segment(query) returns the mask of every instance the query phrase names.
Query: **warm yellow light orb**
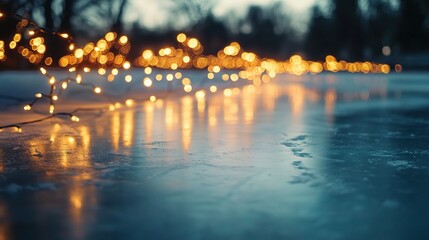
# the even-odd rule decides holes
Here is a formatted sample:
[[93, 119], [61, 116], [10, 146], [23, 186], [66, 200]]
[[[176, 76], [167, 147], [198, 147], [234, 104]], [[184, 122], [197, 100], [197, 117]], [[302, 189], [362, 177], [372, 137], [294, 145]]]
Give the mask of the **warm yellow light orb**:
[[125, 105], [129, 107], [133, 106], [135, 102], [133, 99], [128, 99], [125, 101]]
[[184, 43], [182, 42], [186, 41], [186, 35], [183, 33], [181, 33], [177, 35], [177, 41], [181, 43]]
[[125, 81], [128, 83], [132, 81], [132, 76], [130, 75], [126, 75], [125, 77]]
[[101, 93], [101, 88], [99, 87], [95, 87], [94, 90], [94, 92], [98, 94]]
[[188, 78], [184, 78], [182, 79], [182, 83], [185, 87], [185, 85], [190, 85], [191, 84], [191, 80]]
[[146, 67], [144, 70], [145, 74], [151, 74], [152, 72], [152, 68], [150, 67]]
[[144, 86], [148, 87], [152, 86], [152, 82], [153, 83], [151, 79], [149, 77], [145, 77], [143, 81]]
[[122, 45], [126, 44], [128, 41], [128, 37], [126, 36], [121, 36], [119, 39], [119, 43]]
[[192, 86], [190, 85], [185, 85], [184, 87], [184, 91], [187, 92], [191, 92], [192, 90]]
[[213, 93], [215, 93], [217, 91], [217, 87], [213, 85], [213, 86], [210, 87], [210, 91]]
[[192, 49], [197, 47], [198, 45], [198, 40], [195, 38], [191, 38], [188, 42], [188, 47], [192, 48]]
[[185, 63], [189, 63], [190, 61], [190, 57], [188, 56], [184, 56], [183, 59], [184, 64]]
[[131, 65], [130, 62], [126, 61], [125, 61], [123, 65], [123, 68], [126, 69], [130, 69]]
[[142, 54], [142, 57], [147, 60], [153, 57], [153, 52], [150, 50], [144, 50]]

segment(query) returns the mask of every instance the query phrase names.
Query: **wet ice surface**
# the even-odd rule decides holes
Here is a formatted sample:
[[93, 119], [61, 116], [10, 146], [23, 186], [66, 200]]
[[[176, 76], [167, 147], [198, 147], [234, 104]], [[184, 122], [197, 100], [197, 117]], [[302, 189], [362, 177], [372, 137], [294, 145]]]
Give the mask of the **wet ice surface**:
[[[232, 96], [226, 98], [220, 93], [206, 96], [205, 100], [198, 100], [193, 97], [171, 96], [155, 103], [141, 101], [134, 107], [101, 114], [95, 113], [82, 113], [80, 124], [58, 119], [25, 127], [23, 133], [0, 132], [0, 239], [277, 239], [424, 239], [428, 236], [429, 196], [427, 190], [429, 179], [429, 74], [405, 74], [398, 75], [326, 75], [300, 77], [280, 76], [271, 83], [258, 88], [238, 85]], [[4, 111], [0, 114], [1, 124], [9, 123], [12, 114]]]

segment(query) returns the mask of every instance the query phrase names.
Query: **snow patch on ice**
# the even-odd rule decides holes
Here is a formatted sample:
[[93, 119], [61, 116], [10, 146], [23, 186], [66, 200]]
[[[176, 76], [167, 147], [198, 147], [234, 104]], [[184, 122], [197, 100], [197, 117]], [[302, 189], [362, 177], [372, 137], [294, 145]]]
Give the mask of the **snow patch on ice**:
[[289, 148], [295, 156], [302, 158], [312, 158], [312, 156], [308, 153], [304, 152], [305, 146], [307, 142], [305, 141], [307, 137], [306, 135], [298, 135], [298, 136], [291, 138], [288, 139], [281, 143], [283, 145]]
[[394, 160], [396, 161], [391, 161], [387, 162], [387, 165], [397, 168], [398, 170], [411, 169], [417, 169], [418, 167], [411, 163], [407, 161], [403, 160]]

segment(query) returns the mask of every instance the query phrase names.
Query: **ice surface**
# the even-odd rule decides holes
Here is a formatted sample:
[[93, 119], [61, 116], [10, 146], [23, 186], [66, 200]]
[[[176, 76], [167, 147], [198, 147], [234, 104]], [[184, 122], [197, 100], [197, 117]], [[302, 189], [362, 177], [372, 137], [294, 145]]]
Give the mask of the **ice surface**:
[[[204, 100], [180, 94], [165, 95], [167, 86], [154, 86], [162, 100], [152, 103], [144, 100], [149, 93], [136, 82], [133, 88], [127, 89], [122, 82], [106, 83], [93, 77], [109, 93], [120, 92], [118, 99], [123, 100], [128, 93], [138, 99], [137, 105], [102, 114], [86, 112], [79, 115], [81, 122], [73, 123], [64, 119], [55, 119], [24, 127], [22, 133], [7, 130], [0, 133], [0, 239], [424, 239], [428, 236], [429, 132], [429, 74], [406, 73], [386, 75], [325, 74], [314, 76], [280, 75], [270, 83], [255, 89], [244, 84], [218, 83], [237, 88], [235, 96], [224, 97], [221, 91], [215, 94], [207, 94]], [[45, 87], [44, 80], [33, 73], [0, 73], [0, 94], [24, 98]], [[1, 101], [0, 125], [40, 116], [14, 110], [23, 104], [22, 99]], [[66, 96], [68, 107], [74, 107], [80, 104], [105, 103], [76, 89]], [[204, 72], [187, 72], [195, 79], [204, 79]], [[211, 82], [201, 82], [200, 88], [210, 86]], [[27, 83], [16, 87], [11, 82]], [[16, 108], [5, 107], [12, 102]]]

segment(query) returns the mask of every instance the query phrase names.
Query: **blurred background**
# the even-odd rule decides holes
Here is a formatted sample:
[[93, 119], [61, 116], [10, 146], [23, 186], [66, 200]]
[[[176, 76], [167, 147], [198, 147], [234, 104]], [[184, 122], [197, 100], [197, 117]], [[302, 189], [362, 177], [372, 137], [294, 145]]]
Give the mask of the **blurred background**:
[[[15, 13], [32, 19], [47, 30], [70, 33], [78, 44], [96, 40], [109, 31], [127, 35], [133, 45], [128, 57], [136, 58], [144, 48], [158, 49], [167, 46], [176, 45], [176, 36], [180, 31], [199, 39], [204, 47], [204, 54], [214, 54], [232, 41], [238, 41], [244, 49], [255, 52], [262, 57], [272, 57], [278, 59], [287, 59], [293, 54], [299, 54], [308, 59], [315, 60], [323, 60], [329, 53], [340, 59], [355, 61], [369, 60], [393, 64], [401, 63], [405, 69], [422, 70], [429, 67], [429, 0], [302, 0], [298, 1], [288, 0], [240, 0], [236, 1], [224, 0], [95, 0], [0, 0], [0, 10], [7, 13]], [[0, 21], [0, 40], [7, 42], [13, 35], [16, 26], [8, 20]], [[9, 60], [7, 64], [0, 64], [0, 69], [27, 68], [31, 65]], [[60, 44], [52, 54], [63, 54]], [[11, 55], [12, 59], [20, 57]]]

